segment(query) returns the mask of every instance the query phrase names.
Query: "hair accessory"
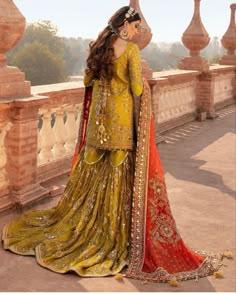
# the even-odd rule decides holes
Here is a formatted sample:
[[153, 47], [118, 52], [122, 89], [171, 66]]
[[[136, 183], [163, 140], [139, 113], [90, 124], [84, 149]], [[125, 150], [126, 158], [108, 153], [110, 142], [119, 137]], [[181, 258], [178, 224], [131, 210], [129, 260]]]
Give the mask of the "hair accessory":
[[125, 15], [125, 18], [128, 19], [131, 17], [132, 17], [136, 14], [136, 10], [133, 8], [131, 6]]

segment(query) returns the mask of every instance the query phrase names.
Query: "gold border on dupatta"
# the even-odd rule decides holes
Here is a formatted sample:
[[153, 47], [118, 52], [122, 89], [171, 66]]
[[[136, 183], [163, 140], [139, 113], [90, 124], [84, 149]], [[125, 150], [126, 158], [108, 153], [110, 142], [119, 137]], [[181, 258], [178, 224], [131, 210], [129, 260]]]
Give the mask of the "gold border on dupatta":
[[145, 254], [145, 248], [146, 214], [147, 202], [146, 204], [147, 197], [146, 197], [148, 186], [149, 153], [150, 126], [151, 118], [151, 94], [150, 89], [146, 80], [144, 80], [144, 86], [142, 95], [140, 99], [140, 107], [138, 127], [138, 136], [136, 152], [135, 167], [135, 173], [133, 193], [132, 202], [132, 213], [131, 236], [131, 252], [129, 264], [128, 269], [125, 275], [128, 277], [134, 277], [137, 273], [141, 273], [143, 265]]
[[144, 79], [144, 86], [141, 98], [138, 128], [138, 139], [136, 152], [135, 169], [135, 175], [133, 192], [132, 205], [131, 241], [131, 248], [129, 264], [125, 276], [131, 278], [156, 282], [167, 282], [176, 277], [177, 281], [193, 279], [197, 280], [201, 277], [205, 277], [212, 274], [222, 266], [222, 259], [223, 255], [219, 253], [208, 253], [203, 251], [193, 250], [193, 251], [206, 257], [202, 264], [196, 269], [191, 271], [181, 272], [173, 274], [168, 273], [165, 269], [160, 267], [150, 274], [142, 271], [145, 255], [146, 216], [147, 206], [148, 175], [149, 163], [149, 147], [151, 114], [151, 94], [148, 81]]

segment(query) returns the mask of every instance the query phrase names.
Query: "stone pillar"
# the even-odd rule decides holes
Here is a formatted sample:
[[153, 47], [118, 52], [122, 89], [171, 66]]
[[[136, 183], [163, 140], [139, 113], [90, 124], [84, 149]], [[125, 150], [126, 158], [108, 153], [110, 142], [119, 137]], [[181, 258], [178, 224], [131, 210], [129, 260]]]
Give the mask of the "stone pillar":
[[[144, 49], [150, 42], [152, 38], [152, 34], [151, 30], [146, 21], [141, 11], [139, 3], [139, 0], [130, 0], [130, 4], [129, 5], [139, 12], [141, 18], [141, 22], [142, 30], [138, 35], [134, 36], [135, 37], [131, 40], [134, 42], [139, 46], [140, 50]], [[148, 63], [144, 60], [142, 60], [142, 68], [143, 74], [146, 78], [151, 79], [153, 74], [153, 72], [150, 67]]]
[[190, 56], [183, 58], [179, 64], [179, 69], [190, 70], [197, 70], [205, 72], [209, 71], [209, 65], [206, 59], [200, 56], [200, 50], [204, 49], [208, 44], [210, 40], [209, 36], [202, 23], [200, 13], [200, 0], [194, 0], [195, 2], [194, 13], [190, 24], [184, 33], [182, 37], [182, 41], [185, 47], [190, 50]]
[[222, 57], [219, 63], [223, 65], [236, 65], [236, 57], [235, 53], [236, 47], [236, 29], [235, 18], [236, 4], [231, 4], [230, 9], [231, 7], [231, 17], [229, 26], [226, 32], [222, 38], [221, 41], [223, 47], [227, 50], [227, 54]]
[[214, 89], [215, 79], [217, 75], [218, 74], [209, 72], [207, 73], [202, 73], [199, 77], [199, 79], [196, 91], [197, 91], [196, 103], [198, 115], [198, 120], [201, 121], [205, 120], [206, 118], [213, 119], [217, 116], [215, 111], [214, 102]]
[[38, 182], [37, 175], [37, 165], [38, 143], [38, 110], [41, 105], [45, 103], [43, 97], [35, 97], [31, 98], [24, 98], [15, 100], [11, 104], [10, 118], [12, 123], [11, 131], [8, 133], [6, 143], [8, 159], [7, 168], [8, 176], [9, 174], [11, 198], [14, 203], [22, 206], [44, 196], [48, 192], [43, 188], [42, 188]]

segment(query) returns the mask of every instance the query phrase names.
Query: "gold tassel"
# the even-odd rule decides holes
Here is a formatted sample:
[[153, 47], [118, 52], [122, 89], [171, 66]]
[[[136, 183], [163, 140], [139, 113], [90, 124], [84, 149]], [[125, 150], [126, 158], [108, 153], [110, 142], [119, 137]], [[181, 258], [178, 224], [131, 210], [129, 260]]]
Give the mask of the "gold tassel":
[[233, 259], [233, 253], [230, 251], [225, 251], [223, 255], [223, 257], [225, 257], [229, 259]]
[[115, 279], [118, 281], [123, 281], [123, 275], [119, 273], [115, 275]]
[[173, 278], [172, 279], [168, 281], [168, 284], [173, 287], [178, 287], [179, 285], [179, 283], [175, 277]]
[[214, 272], [213, 276], [216, 278], [221, 279], [219, 278], [224, 278], [224, 272], [222, 271], [216, 271], [218, 272]]

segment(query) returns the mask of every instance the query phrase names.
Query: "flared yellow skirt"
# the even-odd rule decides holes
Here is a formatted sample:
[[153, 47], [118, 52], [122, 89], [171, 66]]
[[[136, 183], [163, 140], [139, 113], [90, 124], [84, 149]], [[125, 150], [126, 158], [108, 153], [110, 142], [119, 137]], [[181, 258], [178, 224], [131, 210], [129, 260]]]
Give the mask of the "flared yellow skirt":
[[90, 153], [81, 152], [70, 176], [62, 197], [56, 206], [48, 210], [31, 210], [24, 213], [18, 218], [4, 227], [2, 237], [4, 248], [22, 255], [35, 255], [38, 263], [44, 267], [56, 272], [63, 273], [74, 270], [79, 276], [100, 276], [115, 275], [128, 264], [131, 210], [131, 202], [133, 182], [134, 162], [132, 151], [101, 151], [93, 149]]

